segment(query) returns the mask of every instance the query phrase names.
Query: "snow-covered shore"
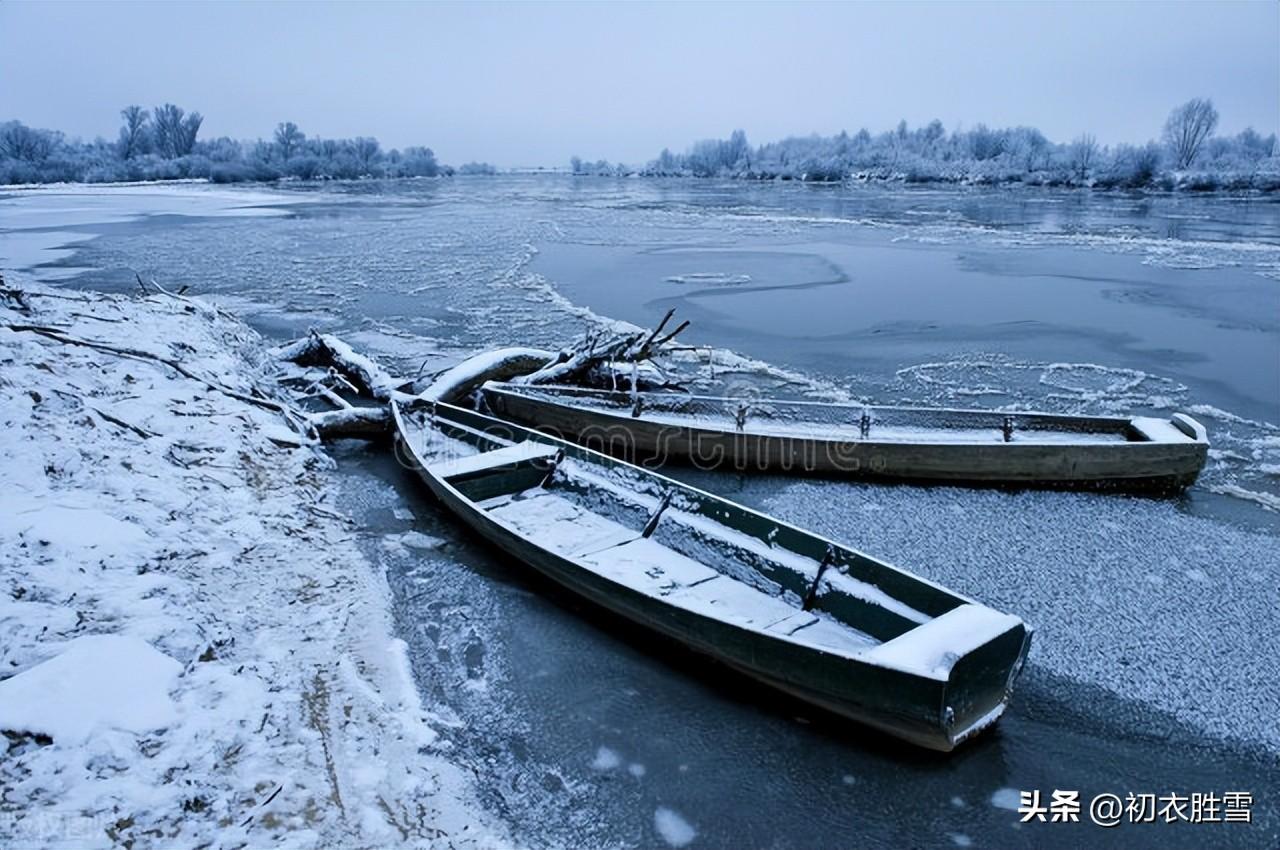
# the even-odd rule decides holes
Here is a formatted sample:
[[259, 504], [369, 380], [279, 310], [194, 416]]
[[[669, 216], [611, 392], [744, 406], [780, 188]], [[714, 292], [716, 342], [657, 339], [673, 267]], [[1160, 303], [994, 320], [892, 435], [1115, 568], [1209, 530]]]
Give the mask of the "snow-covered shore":
[[[246, 399], [272, 396], [272, 365], [254, 331], [198, 301], [163, 296], [124, 298], [55, 289], [10, 276], [0, 299], [0, 675], [0, 843], [6, 847], [366, 847], [370, 846], [489, 847], [508, 843], [475, 802], [470, 773], [452, 763], [414, 684], [401, 642], [393, 636], [385, 577], [360, 553], [359, 530], [329, 505], [331, 461], [317, 448], [300, 444], [277, 412]], [[184, 369], [74, 343], [69, 338], [154, 354]]]

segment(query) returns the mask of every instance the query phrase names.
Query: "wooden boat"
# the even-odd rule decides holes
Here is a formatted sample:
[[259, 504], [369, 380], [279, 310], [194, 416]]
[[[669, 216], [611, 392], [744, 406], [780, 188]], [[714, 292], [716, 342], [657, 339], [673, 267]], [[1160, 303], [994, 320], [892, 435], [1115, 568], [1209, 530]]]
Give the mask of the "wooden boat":
[[994, 611], [931, 582], [757, 512], [600, 453], [477, 413], [441, 403], [411, 412], [392, 405], [399, 450], [444, 505], [481, 536], [511, 556], [596, 603], [809, 702], [924, 747], [946, 752], [997, 720], [1005, 707], [1029, 646], [1031, 632], [1018, 617]]
[[883, 407], [765, 399], [748, 400], [658, 392], [625, 393], [566, 387], [489, 383], [482, 388], [485, 404], [497, 415], [650, 467], [675, 459], [707, 468], [841, 475], [922, 483], [959, 483], [980, 485], [1178, 490], [1193, 483], [1207, 459], [1208, 441], [1204, 426], [1180, 412], [1166, 419], [1143, 417], [1128, 418], [901, 407]]

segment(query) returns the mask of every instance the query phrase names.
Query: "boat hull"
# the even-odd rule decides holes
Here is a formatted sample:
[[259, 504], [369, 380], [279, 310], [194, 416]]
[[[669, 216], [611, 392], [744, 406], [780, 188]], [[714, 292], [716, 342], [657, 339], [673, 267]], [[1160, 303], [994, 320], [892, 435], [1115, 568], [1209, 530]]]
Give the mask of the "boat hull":
[[[791, 435], [728, 431], [619, 415], [486, 388], [485, 401], [496, 415], [651, 469], [675, 461], [706, 469], [845, 477], [886, 481], [984, 486], [1111, 489], [1164, 492], [1181, 490], [1195, 482], [1207, 458], [1207, 441], [1191, 439], [1177, 442], [1052, 443], [1020, 442], [982, 444], [959, 442], [940, 443], [883, 441], [874, 439], [835, 440]], [[954, 412], [961, 421], [967, 412]]]
[[940, 679], [866, 662], [841, 654], [787, 643], [765, 633], [679, 607], [612, 581], [500, 524], [418, 457], [397, 412], [398, 435], [403, 451], [435, 498], [473, 530], [506, 554], [589, 601], [731, 667], [767, 685], [846, 718], [925, 748], [946, 752], [995, 721], [1004, 710], [1030, 643], [1030, 631], [1020, 623], [967, 654], [951, 677]]

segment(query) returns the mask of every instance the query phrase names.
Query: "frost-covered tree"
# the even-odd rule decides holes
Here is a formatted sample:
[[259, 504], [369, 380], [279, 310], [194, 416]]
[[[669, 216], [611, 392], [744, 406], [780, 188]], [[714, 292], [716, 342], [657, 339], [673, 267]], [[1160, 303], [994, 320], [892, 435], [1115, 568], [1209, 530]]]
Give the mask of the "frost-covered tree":
[[1071, 144], [1068, 150], [1068, 162], [1072, 176], [1081, 181], [1087, 180], [1091, 169], [1097, 156], [1098, 146], [1096, 139], [1092, 134], [1085, 133], [1077, 137]]
[[152, 140], [155, 151], [164, 158], [173, 159], [192, 154], [203, 118], [198, 112], [186, 113], [182, 108], [170, 103], [153, 109], [152, 126]]
[[146, 153], [149, 146], [149, 137], [148, 122], [151, 114], [145, 109], [137, 105], [130, 105], [121, 110], [121, 117], [124, 122], [119, 134], [118, 151], [120, 159], [127, 161], [136, 156]]
[[59, 134], [52, 131], [30, 128], [20, 122], [14, 121], [0, 126], [0, 156], [31, 164], [43, 163], [51, 156], [59, 140]]
[[984, 124], [979, 123], [969, 134], [969, 147], [974, 159], [981, 161], [993, 159], [1005, 151], [1006, 141], [1004, 134], [990, 129]]
[[1274, 133], [1264, 138], [1250, 126], [1236, 136], [1235, 146], [1243, 157], [1250, 161], [1255, 161], [1273, 156], [1276, 148], [1276, 137]]
[[181, 131], [181, 124], [185, 113], [181, 108], [173, 104], [167, 104], [155, 108], [153, 124], [153, 139], [154, 149], [160, 156], [171, 159], [177, 157], [178, 137]]
[[401, 154], [398, 169], [401, 176], [435, 177], [440, 174], [441, 170], [433, 150], [427, 147], [407, 147]]
[[1024, 169], [1028, 173], [1033, 172], [1042, 166], [1047, 158], [1048, 140], [1037, 128], [1019, 127], [1014, 130], [1011, 135]]
[[295, 123], [290, 121], [278, 124], [274, 134], [275, 142], [280, 151], [282, 160], [286, 161], [290, 160], [303, 144], [306, 138]]
[[1194, 161], [1204, 143], [1215, 130], [1218, 120], [1218, 113], [1209, 99], [1194, 98], [1174, 109], [1170, 114], [1164, 126], [1164, 138], [1174, 158], [1174, 167], [1180, 170], [1188, 168]]
[[361, 176], [372, 175], [375, 166], [382, 156], [379, 142], [376, 138], [368, 137], [357, 137], [352, 141], [351, 152], [361, 168]]

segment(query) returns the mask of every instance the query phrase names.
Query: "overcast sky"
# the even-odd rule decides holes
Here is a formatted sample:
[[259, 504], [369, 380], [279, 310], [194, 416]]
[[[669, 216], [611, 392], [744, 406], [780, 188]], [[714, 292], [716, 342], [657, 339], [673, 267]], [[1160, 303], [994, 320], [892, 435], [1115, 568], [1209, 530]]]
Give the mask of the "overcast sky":
[[1194, 96], [1212, 97], [1221, 114], [1220, 132], [1280, 130], [1280, 6], [1277, 2], [879, 3], [542, 4], [468, 3], [89, 3], [0, 1], [0, 121], [12, 118], [86, 137], [116, 135], [122, 105], [173, 102], [206, 116], [202, 136], [266, 137], [281, 120], [295, 120], [308, 135], [376, 135], [385, 146], [428, 145], [449, 164], [482, 159], [504, 166], [565, 163], [571, 154], [637, 163], [653, 158], [664, 145], [682, 151], [693, 141], [744, 128], [753, 144], [795, 134], [888, 129], [904, 117], [913, 127], [939, 117], [949, 129], [976, 124], [1037, 126], [1056, 141], [1090, 130], [1104, 143], [1155, 138], [1171, 106]]

